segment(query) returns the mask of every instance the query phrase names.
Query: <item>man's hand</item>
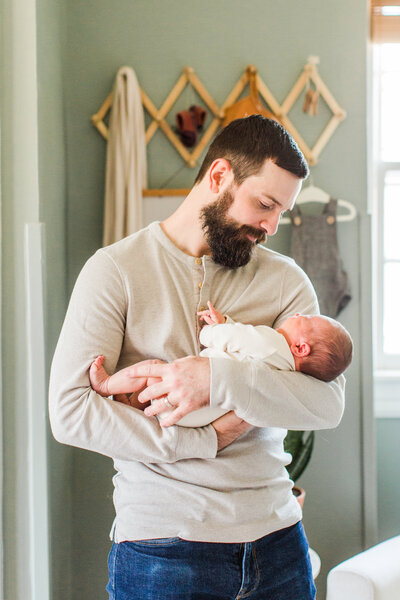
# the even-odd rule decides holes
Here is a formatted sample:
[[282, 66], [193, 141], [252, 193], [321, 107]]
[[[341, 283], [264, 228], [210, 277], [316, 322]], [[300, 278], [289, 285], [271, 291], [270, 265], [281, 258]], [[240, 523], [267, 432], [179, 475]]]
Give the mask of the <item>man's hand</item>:
[[173, 425], [179, 421], [185, 415], [193, 411], [209, 405], [210, 371], [209, 359], [205, 357], [189, 356], [167, 364], [136, 365], [132, 367], [129, 374], [132, 378], [153, 377], [160, 378], [159, 382], [149, 386], [139, 394], [138, 399], [143, 404], [155, 399], [164, 399], [163, 401], [154, 403], [145, 409], [146, 416], [154, 416], [168, 409], [173, 409], [170, 414], [159, 423], [165, 427]]
[[[113, 396], [114, 400], [143, 411], [150, 403], [141, 403], [138, 399], [139, 394], [149, 385], [160, 382], [159, 378], [152, 378], [144, 377], [142, 378], [138, 378], [132, 379], [132, 393], [120, 393]], [[139, 362], [136, 366], [140, 366], [160, 364], [169, 364], [159, 359], [150, 359]]]
[[233, 442], [241, 435], [250, 429], [252, 426], [236, 415], [234, 411], [231, 411], [211, 423], [215, 430], [216, 430], [218, 442], [218, 451], [224, 448]]
[[[165, 411], [167, 406], [162, 400], [149, 406], [150, 399], [160, 399], [168, 395], [168, 401], [175, 409], [162, 421], [161, 426], [169, 426], [174, 424], [182, 418], [185, 414], [209, 404], [210, 369], [208, 359], [204, 357], [196, 357], [192, 356], [177, 360], [170, 364], [159, 361], [145, 361], [131, 367], [130, 376], [135, 379], [145, 378], [150, 385], [138, 394], [134, 394], [119, 400], [136, 407], [137, 402], [142, 407], [148, 405], [144, 412], [149, 417]], [[233, 410], [211, 423], [217, 433], [218, 451], [226, 447], [251, 428], [252, 426], [236, 415]]]

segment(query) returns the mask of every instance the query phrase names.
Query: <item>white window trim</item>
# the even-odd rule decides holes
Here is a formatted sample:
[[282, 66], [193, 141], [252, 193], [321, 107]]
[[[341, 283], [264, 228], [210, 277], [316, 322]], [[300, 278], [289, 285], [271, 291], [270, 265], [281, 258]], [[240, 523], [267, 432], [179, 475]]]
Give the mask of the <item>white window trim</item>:
[[400, 371], [375, 371], [374, 376], [374, 396], [375, 400], [374, 407], [374, 413], [375, 417], [384, 419], [389, 418], [400, 418]]

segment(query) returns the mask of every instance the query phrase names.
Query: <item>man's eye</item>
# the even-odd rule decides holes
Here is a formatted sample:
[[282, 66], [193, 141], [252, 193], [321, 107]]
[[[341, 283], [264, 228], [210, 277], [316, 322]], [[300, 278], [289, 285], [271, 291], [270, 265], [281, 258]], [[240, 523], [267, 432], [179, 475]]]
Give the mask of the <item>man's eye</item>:
[[274, 205], [267, 205], [260, 201], [259, 200], [260, 207], [263, 209], [268, 210], [272, 210], [274, 207]]

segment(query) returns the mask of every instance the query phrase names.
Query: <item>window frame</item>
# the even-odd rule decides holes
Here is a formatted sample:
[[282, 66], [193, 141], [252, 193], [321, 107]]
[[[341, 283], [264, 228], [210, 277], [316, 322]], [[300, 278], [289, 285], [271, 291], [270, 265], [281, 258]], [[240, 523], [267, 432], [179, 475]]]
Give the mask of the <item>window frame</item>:
[[384, 73], [379, 54], [382, 44], [374, 43], [372, 47], [372, 124], [371, 128], [372, 144], [371, 154], [372, 162], [372, 175], [371, 179], [373, 208], [372, 215], [372, 242], [373, 250], [372, 254], [373, 268], [372, 280], [373, 284], [373, 341], [374, 375], [373, 379], [375, 404], [375, 417], [380, 418], [400, 418], [400, 400], [399, 395], [400, 373], [400, 355], [391, 355], [383, 353], [384, 301], [384, 266], [386, 262], [393, 262], [384, 258], [384, 206], [385, 178], [388, 171], [400, 171], [400, 161], [386, 161], [381, 158], [381, 140], [382, 118], [381, 95], [382, 77]]

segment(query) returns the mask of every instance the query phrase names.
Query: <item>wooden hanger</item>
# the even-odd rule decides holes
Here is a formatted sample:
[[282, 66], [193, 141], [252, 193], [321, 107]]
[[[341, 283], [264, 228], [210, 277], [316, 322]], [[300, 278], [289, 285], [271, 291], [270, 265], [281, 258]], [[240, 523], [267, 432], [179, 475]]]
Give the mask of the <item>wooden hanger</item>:
[[[322, 189], [310, 184], [301, 191], [296, 201], [296, 204], [304, 204], [313, 202], [327, 204], [332, 197]], [[355, 206], [351, 202], [340, 199], [338, 201], [338, 206], [344, 208], [349, 212], [346, 214], [341, 214], [337, 216], [337, 222], [351, 221], [356, 217], [357, 213]], [[290, 218], [285, 217], [280, 220], [280, 224], [290, 224], [291, 222]]]
[[248, 77], [250, 90], [250, 95], [236, 102], [225, 109], [224, 118], [222, 125], [224, 128], [232, 121], [238, 118], [246, 117], [255, 114], [260, 114], [265, 117], [277, 120], [275, 115], [264, 107], [260, 99], [257, 84], [257, 70], [255, 66], [251, 65], [246, 68], [246, 73]]

